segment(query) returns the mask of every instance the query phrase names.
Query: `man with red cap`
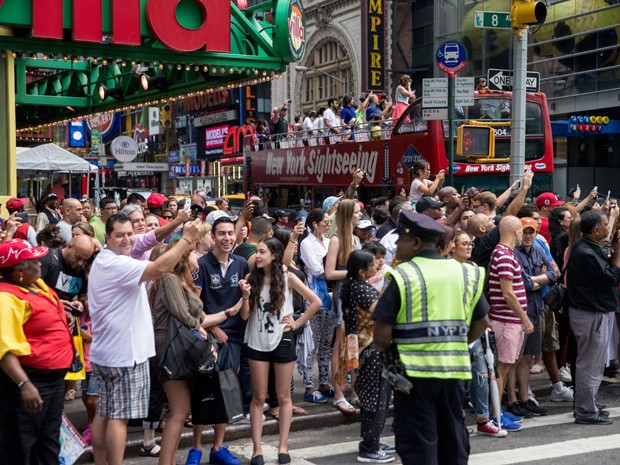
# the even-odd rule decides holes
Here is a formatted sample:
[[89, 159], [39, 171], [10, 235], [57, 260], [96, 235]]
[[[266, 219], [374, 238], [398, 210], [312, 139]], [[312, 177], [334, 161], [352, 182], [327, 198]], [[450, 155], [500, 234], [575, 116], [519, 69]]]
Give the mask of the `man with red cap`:
[[546, 192], [541, 194], [536, 198], [535, 202], [539, 210], [541, 218], [541, 225], [538, 233], [544, 237], [548, 244], [551, 240], [548, 229], [548, 216], [553, 209], [566, 203], [558, 199], [556, 195], [550, 192]]
[[162, 215], [162, 206], [168, 199], [167, 197], [159, 193], [153, 193], [149, 195], [147, 201], [147, 205], [150, 213], [155, 214], [159, 217], [161, 227], [162, 226], [169, 223], [169, 220], [164, 219], [161, 215]]
[[28, 224], [28, 215], [23, 211], [24, 205], [28, 202], [28, 198], [12, 198], [7, 201], [5, 206], [10, 215], [16, 213], [15, 217], [20, 219], [22, 223], [14, 233], [13, 238], [27, 240], [33, 247], [37, 247], [36, 232], [33, 227]]

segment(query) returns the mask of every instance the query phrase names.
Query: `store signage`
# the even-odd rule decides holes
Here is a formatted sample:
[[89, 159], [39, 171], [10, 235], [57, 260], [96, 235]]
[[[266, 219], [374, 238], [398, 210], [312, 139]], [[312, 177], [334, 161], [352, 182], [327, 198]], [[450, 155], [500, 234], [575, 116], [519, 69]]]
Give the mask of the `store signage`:
[[148, 107], [149, 136], [154, 136], [160, 134], [160, 107]]
[[296, 62], [301, 60], [305, 54], [306, 46], [306, 38], [305, 34], [306, 30], [305, 14], [301, 0], [292, 0], [288, 2], [283, 1], [278, 3], [276, 7], [276, 27], [275, 31], [276, 35], [276, 40], [282, 52], [282, 56], [286, 59]]
[[187, 98], [182, 101], [183, 105], [183, 110], [187, 113], [195, 112], [227, 104], [229, 95], [227, 89], [215, 92], [209, 92], [195, 95], [191, 97]]
[[112, 131], [115, 125], [117, 117], [117, 113], [98, 113], [86, 117], [86, 123], [88, 127], [89, 131], [98, 130], [101, 138], [106, 138]]
[[361, 17], [362, 25], [362, 57], [364, 65], [362, 69], [367, 71], [362, 74], [362, 86], [364, 90], [384, 93], [386, 88], [385, 75], [385, 48], [386, 44], [385, 29], [385, 17], [384, 0], [362, 0], [362, 13]]
[[233, 121], [237, 120], [238, 110], [230, 110], [211, 114], [199, 117], [194, 119], [194, 127], [210, 126], [218, 123], [222, 123], [228, 121]]
[[243, 150], [245, 140], [247, 136], [255, 136], [255, 131], [254, 127], [250, 125], [240, 126], [230, 127], [224, 141], [223, 155], [231, 155], [237, 153], [241, 153]]
[[112, 141], [110, 150], [113, 157], [117, 160], [123, 162], [130, 162], [138, 156], [139, 152], [138, 143], [133, 139], [127, 136], [119, 136]]
[[257, 109], [256, 86], [245, 86], [243, 89], [243, 97], [242, 114], [241, 121], [246, 124], [256, 124]]
[[169, 163], [158, 163], [140, 162], [137, 163], [117, 163], [115, 166], [115, 170], [120, 171], [129, 171], [133, 172], [136, 171], [141, 172], [146, 171], [161, 172], [165, 172], [169, 170]]
[[[185, 52], [200, 50], [210, 52], [230, 52], [231, 20], [229, 0], [194, 0], [202, 15], [202, 23], [198, 28], [190, 29], [181, 24], [177, 15], [178, 0], [108, 0], [110, 21], [109, 39], [112, 44], [138, 46], [142, 44], [141, 24], [144, 16], [150, 32], [160, 44], [169, 49]], [[64, 8], [65, 0], [32, 0], [32, 37], [37, 38], [62, 40], [64, 36], [64, 22], [66, 16], [72, 27], [72, 41], [77, 42], [102, 43], [104, 18], [103, 0], [82, 0], [72, 2], [72, 12]]]
[[85, 129], [82, 120], [78, 121], [74, 121], [70, 122], [69, 127], [69, 147], [85, 147]]
[[[211, 154], [215, 153], [214, 149], [220, 149], [224, 144], [224, 139], [228, 133], [229, 127], [228, 125], [221, 125], [207, 128], [204, 133], [205, 141], [205, 154]], [[221, 151], [217, 150], [218, 154]]]

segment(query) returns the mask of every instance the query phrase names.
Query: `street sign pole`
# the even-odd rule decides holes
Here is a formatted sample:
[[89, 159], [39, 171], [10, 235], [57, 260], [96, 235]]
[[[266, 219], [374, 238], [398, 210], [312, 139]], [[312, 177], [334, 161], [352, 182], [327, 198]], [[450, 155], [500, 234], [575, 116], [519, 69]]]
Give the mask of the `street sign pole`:
[[522, 178], [525, 168], [525, 134], [526, 84], [527, 52], [528, 30], [522, 29], [520, 34], [514, 34], [513, 43], [514, 58], [513, 61], [513, 72], [512, 115], [511, 140], [510, 175], [510, 180], [511, 184], [515, 181]]
[[454, 129], [455, 107], [455, 72], [448, 72], [448, 110], [449, 132], [449, 154], [448, 177], [448, 183], [450, 186], [454, 186], [454, 175], [453, 168], [455, 151], [454, 140]]

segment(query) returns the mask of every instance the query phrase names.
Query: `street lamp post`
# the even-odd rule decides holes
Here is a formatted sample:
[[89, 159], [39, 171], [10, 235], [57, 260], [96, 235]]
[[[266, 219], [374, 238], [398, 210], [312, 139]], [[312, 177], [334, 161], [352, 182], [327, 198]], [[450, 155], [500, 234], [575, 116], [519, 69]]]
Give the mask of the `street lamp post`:
[[312, 71], [316, 71], [329, 77], [336, 81], [341, 83], [343, 88], [343, 95], [347, 95], [347, 83], [345, 79], [341, 79], [332, 74], [319, 69], [313, 67], [297, 66], [295, 68], [296, 71], [301, 72]]

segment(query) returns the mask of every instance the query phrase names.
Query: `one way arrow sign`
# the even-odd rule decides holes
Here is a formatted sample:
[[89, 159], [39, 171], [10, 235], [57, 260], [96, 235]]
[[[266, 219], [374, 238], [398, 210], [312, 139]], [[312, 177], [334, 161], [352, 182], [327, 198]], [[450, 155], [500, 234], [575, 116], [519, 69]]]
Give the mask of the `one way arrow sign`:
[[[511, 70], [489, 69], [487, 73], [488, 77], [489, 90], [513, 91], [513, 71]], [[540, 73], [536, 72], [527, 72], [526, 81], [526, 92], [531, 92], [535, 93], [540, 91]]]

